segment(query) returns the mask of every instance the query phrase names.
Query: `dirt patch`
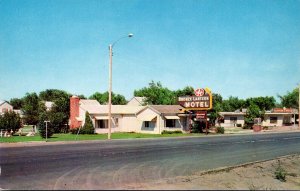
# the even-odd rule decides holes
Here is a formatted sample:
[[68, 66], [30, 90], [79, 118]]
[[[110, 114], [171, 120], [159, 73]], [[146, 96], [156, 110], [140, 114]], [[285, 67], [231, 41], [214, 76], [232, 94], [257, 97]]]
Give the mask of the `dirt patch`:
[[[230, 190], [234, 189], [241, 190], [300, 190], [300, 155], [292, 155], [283, 157], [272, 160], [242, 165], [234, 167], [229, 167], [207, 171], [199, 172], [191, 176], [180, 177], [165, 179], [158, 181], [145, 183], [137, 185], [127, 185], [122, 188], [125, 189], [146, 189], [165, 190], [163, 189], [174, 190], [200, 189], [203, 190]], [[275, 173], [279, 165], [285, 174], [285, 181], [282, 181], [276, 178]]]

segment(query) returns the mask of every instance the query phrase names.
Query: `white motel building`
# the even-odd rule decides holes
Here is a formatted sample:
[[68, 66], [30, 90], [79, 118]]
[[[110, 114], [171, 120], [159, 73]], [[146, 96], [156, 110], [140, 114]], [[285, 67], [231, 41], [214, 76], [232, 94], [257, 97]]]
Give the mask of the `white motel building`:
[[[143, 106], [143, 97], [134, 97], [129, 101], [127, 105], [112, 105], [112, 132], [134, 132], [139, 133], [160, 134], [164, 131], [176, 131], [189, 132], [189, 114], [184, 113], [184, 108], [179, 105], [149, 105]], [[101, 134], [102, 133], [108, 133], [108, 105], [101, 105], [97, 100], [83, 99], [73, 95], [70, 99], [70, 118], [69, 122], [70, 128], [77, 128], [84, 125], [85, 121], [85, 112], [89, 113], [95, 128], [95, 133]], [[265, 119], [262, 123], [263, 126], [281, 126], [290, 125], [294, 122], [295, 110], [276, 108], [265, 113]], [[246, 114], [246, 110], [241, 111], [231, 112], [222, 112], [218, 113], [225, 119], [220, 124], [221, 126], [225, 127], [244, 126], [244, 118]]]
[[[184, 108], [179, 105], [152, 105], [142, 106], [142, 98], [138, 97], [134, 97], [129, 101], [127, 105], [112, 105], [112, 132], [135, 132], [140, 133], [161, 134], [161, 132], [165, 130], [170, 131], [174, 131], [178, 130], [183, 132], [188, 131], [187, 126], [188, 115], [181, 110]], [[84, 123], [85, 117], [85, 113], [88, 112], [92, 120], [96, 133], [108, 133], [108, 105], [100, 105], [98, 101], [95, 100], [81, 99], [73, 95], [70, 99], [70, 128], [76, 128], [82, 126]]]

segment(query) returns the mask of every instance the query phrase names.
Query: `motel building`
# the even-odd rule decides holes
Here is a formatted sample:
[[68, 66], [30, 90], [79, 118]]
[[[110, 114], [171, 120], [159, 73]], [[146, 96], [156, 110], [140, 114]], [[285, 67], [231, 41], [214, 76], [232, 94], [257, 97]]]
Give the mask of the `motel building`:
[[[180, 131], [185, 132], [189, 131], [188, 126], [188, 114], [185, 114], [182, 106], [178, 105], [149, 105], [143, 106], [142, 103], [143, 99], [139, 97], [134, 97], [129, 101], [127, 105], [112, 105], [112, 132], [134, 132], [138, 133], [161, 134], [163, 130], [170, 131]], [[77, 128], [84, 125], [85, 121], [85, 112], [89, 113], [96, 133], [100, 134], [104, 133], [108, 133], [108, 105], [101, 105], [97, 100], [83, 99], [73, 95], [70, 99], [70, 118], [69, 122], [70, 128]]]
[[[264, 119], [261, 123], [262, 126], [276, 127], [289, 126], [298, 123], [297, 120], [298, 112], [296, 109], [288, 108], [275, 108], [270, 111], [266, 111], [264, 115]], [[242, 127], [244, 124], [244, 118], [246, 114], [246, 109], [241, 109], [243, 110], [237, 110], [234, 112], [219, 112], [219, 113], [223, 118], [223, 119], [220, 124], [220, 126], [227, 127], [234, 127], [238, 126]]]
[[[111, 132], [134, 132], [139, 133], [160, 134], [164, 131], [173, 131], [190, 132], [190, 128], [192, 123], [202, 124], [201, 129], [205, 123], [205, 127], [208, 127], [208, 122], [206, 110], [212, 109], [212, 95], [210, 89], [199, 89], [201, 88], [195, 90], [195, 96], [187, 96], [179, 97], [178, 100], [179, 105], [144, 105], [145, 98], [141, 97], [134, 97], [125, 105], [111, 105], [112, 123]], [[103, 133], [108, 133], [108, 105], [101, 105], [97, 100], [81, 99], [75, 95], [70, 98], [70, 117], [69, 124], [70, 128], [78, 128], [84, 125], [85, 121], [85, 113], [88, 112], [93, 124], [96, 133], [100, 134]], [[201, 113], [195, 112], [201, 110]]]

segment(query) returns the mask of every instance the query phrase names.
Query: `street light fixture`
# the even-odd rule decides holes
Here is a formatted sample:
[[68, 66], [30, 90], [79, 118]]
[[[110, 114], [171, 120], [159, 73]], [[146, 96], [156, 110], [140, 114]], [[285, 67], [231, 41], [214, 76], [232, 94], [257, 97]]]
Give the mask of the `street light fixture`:
[[112, 98], [112, 67], [112, 56], [113, 52], [112, 49], [115, 44], [120, 40], [124, 38], [131, 37], [133, 37], [133, 34], [131, 33], [127, 34], [129, 35], [123, 36], [117, 40], [113, 43], [109, 45], [109, 55], [110, 59], [109, 64], [109, 89], [108, 94], [109, 92], [108, 109], [108, 139], [111, 139], [111, 125], [112, 119], [111, 112], [111, 108], [112, 102], [111, 104]]

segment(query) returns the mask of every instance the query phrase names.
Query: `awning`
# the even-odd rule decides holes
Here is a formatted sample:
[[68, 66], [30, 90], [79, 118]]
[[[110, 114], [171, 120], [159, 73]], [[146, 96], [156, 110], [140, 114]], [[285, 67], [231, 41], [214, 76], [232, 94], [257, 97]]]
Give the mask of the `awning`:
[[95, 116], [95, 119], [98, 120], [108, 120], [110, 118], [107, 116]]
[[76, 120], [78, 121], [82, 121], [84, 120], [80, 117], [76, 117]]
[[155, 115], [144, 115], [142, 116], [138, 116], [138, 119], [142, 121], [151, 121], [157, 116]]
[[181, 119], [177, 116], [165, 116], [166, 119]]

